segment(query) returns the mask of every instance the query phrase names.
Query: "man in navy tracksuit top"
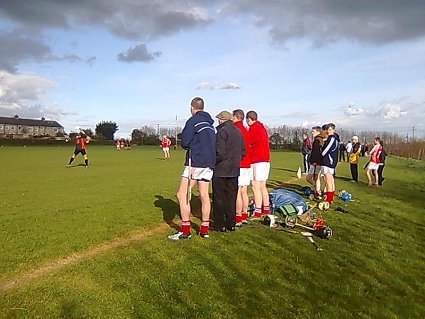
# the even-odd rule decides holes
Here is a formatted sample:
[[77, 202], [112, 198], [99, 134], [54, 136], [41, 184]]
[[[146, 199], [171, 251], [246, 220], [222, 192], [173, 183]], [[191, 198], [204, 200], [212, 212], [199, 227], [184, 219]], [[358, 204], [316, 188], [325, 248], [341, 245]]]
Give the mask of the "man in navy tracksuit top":
[[328, 131], [328, 136], [322, 148], [322, 171], [325, 177], [326, 185], [326, 201], [332, 204], [333, 200], [335, 191], [335, 183], [334, 178], [335, 170], [338, 160], [339, 136], [335, 132], [335, 124], [329, 123], [323, 128]]
[[[215, 131], [213, 125], [214, 121], [208, 113], [204, 111], [204, 102], [202, 98], [196, 96], [191, 103], [191, 112], [192, 116], [186, 123], [181, 136], [181, 147], [187, 150], [184, 169], [177, 194], [182, 221], [181, 226], [181, 231], [167, 238], [174, 240], [186, 239], [191, 237], [190, 231], [191, 227], [190, 216], [191, 208], [187, 196], [188, 187], [189, 181], [193, 187], [196, 183], [197, 185], [201, 202], [202, 220], [200, 234], [201, 238], [209, 238], [208, 234], [211, 206], [209, 195], [209, 183], [212, 178], [216, 160], [216, 140]], [[189, 156], [192, 161], [189, 169]]]

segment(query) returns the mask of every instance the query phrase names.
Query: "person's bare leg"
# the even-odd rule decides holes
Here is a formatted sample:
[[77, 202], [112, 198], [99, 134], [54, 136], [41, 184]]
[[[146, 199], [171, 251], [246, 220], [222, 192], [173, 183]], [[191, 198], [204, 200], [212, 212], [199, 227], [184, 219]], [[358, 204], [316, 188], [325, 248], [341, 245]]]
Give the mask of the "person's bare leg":
[[[181, 180], [177, 194], [177, 196], [179, 204], [182, 221], [189, 221], [190, 217], [190, 204], [187, 200], [187, 191], [189, 179], [185, 177], [182, 177]], [[193, 185], [195, 181], [192, 181]]]
[[203, 221], [209, 221], [210, 219], [211, 204], [209, 194], [209, 182], [198, 181], [198, 186], [199, 194], [201, 202], [202, 220]]
[[253, 180], [252, 183], [252, 188], [254, 195], [254, 199], [255, 207], [257, 208], [261, 208], [262, 204], [262, 197], [261, 188], [260, 184], [261, 182]]

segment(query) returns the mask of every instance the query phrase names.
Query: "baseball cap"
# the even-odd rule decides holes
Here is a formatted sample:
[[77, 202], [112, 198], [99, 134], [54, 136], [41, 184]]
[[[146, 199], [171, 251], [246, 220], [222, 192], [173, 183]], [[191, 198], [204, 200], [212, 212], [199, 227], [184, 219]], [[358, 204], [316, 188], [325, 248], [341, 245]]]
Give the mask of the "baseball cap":
[[216, 115], [216, 119], [217, 118], [221, 120], [231, 120], [233, 116], [230, 112], [226, 111], [221, 111], [220, 113]]

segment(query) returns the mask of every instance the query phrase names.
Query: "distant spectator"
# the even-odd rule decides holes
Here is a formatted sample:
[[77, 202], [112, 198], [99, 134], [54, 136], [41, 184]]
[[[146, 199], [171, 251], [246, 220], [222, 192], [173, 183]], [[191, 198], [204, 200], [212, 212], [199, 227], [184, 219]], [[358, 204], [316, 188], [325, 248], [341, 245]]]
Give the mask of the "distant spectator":
[[367, 143], [363, 144], [361, 146], [361, 156], [364, 157], [367, 152], [368, 152], [369, 148]]
[[[382, 147], [380, 143], [380, 139], [381, 138], [377, 137], [374, 140], [374, 146], [368, 155], [369, 157], [370, 155], [370, 161], [367, 167], [365, 172], [368, 179], [368, 186], [373, 186], [371, 185], [379, 186], [378, 174], [378, 170], [380, 161], [380, 155], [382, 151]], [[372, 170], [375, 176], [375, 183], [373, 184], [372, 182], [370, 173]]]
[[352, 177], [352, 182], [358, 182], [358, 164], [359, 156], [361, 152], [361, 146], [359, 142], [358, 141], [358, 136], [353, 136], [352, 139], [352, 149], [349, 156], [350, 169]]
[[380, 163], [377, 171], [378, 175], [378, 185], [381, 186], [382, 186], [382, 184], [385, 179], [383, 176], [383, 171], [385, 166], [385, 162], [387, 155], [387, 154], [384, 148], [383, 142], [381, 139], [380, 142], [382, 149], [379, 159]]
[[303, 135], [303, 142], [301, 152], [302, 152], [303, 160], [304, 171], [303, 172], [305, 175], [309, 170], [309, 165], [308, 158], [311, 152], [312, 148], [312, 144], [306, 132]]
[[346, 162], [345, 161], [346, 150], [347, 150], [345, 145], [342, 139], [339, 143], [339, 159], [340, 163], [342, 161]]
[[351, 153], [353, 148], [353, 144], [352, 141], [349, 141], [346, 146], [347, 160], [348, 163], [349, 161], [349, 157]]

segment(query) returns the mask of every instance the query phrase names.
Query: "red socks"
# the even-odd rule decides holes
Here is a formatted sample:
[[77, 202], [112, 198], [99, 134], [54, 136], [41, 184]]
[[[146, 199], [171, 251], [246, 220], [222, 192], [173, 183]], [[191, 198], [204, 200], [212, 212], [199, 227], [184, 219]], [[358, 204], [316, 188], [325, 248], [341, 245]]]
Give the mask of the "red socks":
[[266, 215], [270, 214], [270, 206], [263, 206], [263, 214]]
[[187, 235], [190, 234], [191, 224], [190, 220], [188, 221], [182, 221], [181, 226], [181, 231], [182, 233]]
[[262, 213], [261, 208], [255, 208], [254, 216], [257, 217], [261, 217], [262, 215]]
[[326, 202], [332, 203], [334, 199], [334, 193], [336, 192], [332, 191], [334, 192], [326, 192]]
[[242, 221], [242, 215], [236, 215], [236, 223], [241, 223]]
[[205, 235], [203, 234], [208, 234], [209, 226], [209, 221], [203, 221], [201, 224], [200, 234]]
[[242, 212], [242, 221], [244, 221], [248, 219], [248, 212]]

